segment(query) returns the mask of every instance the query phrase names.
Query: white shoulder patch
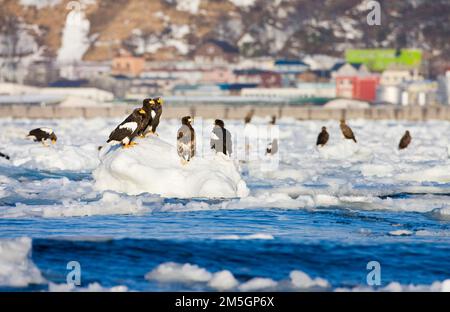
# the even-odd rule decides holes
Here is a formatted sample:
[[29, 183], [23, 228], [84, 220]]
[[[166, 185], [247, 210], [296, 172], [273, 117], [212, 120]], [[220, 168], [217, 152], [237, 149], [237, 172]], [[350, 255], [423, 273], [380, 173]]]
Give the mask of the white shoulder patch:
[[51, 128], [47, 128], [43, 127], [39, 129], [49, 134], [52, 134], [53, 132], [53, 130]]
[[213, 131], [211, 134], [211, 139], [215, 140], [219, 140], [219, 138]]
[[151, 110], [151, 115], [153, 119], [156, 115], [156, 112], [153, 110]]
[[134, 132], [136, 129], [138, 125], [136, 122], [128, 122], [124, 124], [119, 126], [120, 129], [126, 128], [130, 130], [132, 131], [130, 132]]

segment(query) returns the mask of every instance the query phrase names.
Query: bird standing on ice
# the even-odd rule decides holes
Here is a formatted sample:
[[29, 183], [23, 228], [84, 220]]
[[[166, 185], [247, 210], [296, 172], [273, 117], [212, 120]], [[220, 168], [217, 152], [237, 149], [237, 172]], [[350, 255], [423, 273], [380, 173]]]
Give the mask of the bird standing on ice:
[[37, 142], [41, 142], [44, 146], [48, 146], [46, 143], [47, 140], [51, 140], [52, 144], [56, 144], [57, 138], [53, 130], [49, 128], [47, 128], [41, 127], [43, 128], [38, 128], [31, 130], [27, 136], [28, 137], [34, 137], [34, 141]]
[[139, 108], [134, 110], [132, 114], [130, 115], [111, 133], [107, 142], [108, 143], [112, 141], [114, 142], [121, 143], [123, 148], [127, 148], [136, 145], [136, 143], [131, 141], [138, 135], [139, 128], [143, 121], [146, 115], [145, 109]]
[[270, 140], [267, 146], [266, 151], [266, 155], [273, 155], [277, 153], [278, 151], [278, 140], [279, 134], [278, 130], [275, 125], [276, 123], [276, 116], [272, 116], [268, 131], [269, 131], [269, 138]]
[[182, 125], [178, 130], [177, 135], [177, 151], [183, 165], [190, 161], [192, 157], [194, 157], [196, 150], [196, 146], [195, 131], [191, 124], [193, 120], [191, 116], [186, 116], [181, 119]]
[[409, 131], [407, 130], [401, 139], [399, 143], [399, 150], [402, 150], [407, 148], [411, 142], [412, 140], [412, 138]]
[[354, 134], [352, 130], [346, 123], [344, 119], [343, 118], [340, 122], [340, 128], [342, 132], [342, 133], [346, 139], [350, 139], [357, 143], [357, 141]]
[[258, 135], [258, 130], [255, 125], [254, 126], [251, 122], [254, 114], [254, 108], [247, 113], [247, 114], [244, 119], [244, 131], [243, 129], [245, 148], [245, 159], [243, 162], [249, 161], [252, 157], [255, 151], [257, 151], [257, 147], [258, 141], [257, 139]]
[[226, 155], [231, 155], [232, 151], [232, 141], [231, 134], [224, 126], [224, 122], [219, 119], [215, 119], [215, 125], [211, 134], [211, 138], [210, 143], [211, 149], [214, 149], [218, 153], [222, 153]]
[[154, 100], [150, 98], [148, 98], [143, 100], [143, 104], [142, 108], [146, 113], [145, 117], [144, 117], [142, 122], [139, 127], [138, 133], [137, 133], [140, 137], [144, 137], [146, 132], [147, 128], [151, 125], [153, 117], [153, 116], [157, 114], [152, 110], [153, 106], [156, 104]]
[[329, 135], [327, 131], [326, 127], [322, 127], [322, 131], [319, 134], [317, 139], [316, 146], [320, 146], [322, 147], [326, 145], [329, 139]]
[[150, 133], [152, 133], [158, 135], [156, 132], [156, 130], [158, 126], [160, 121], [160, 117], [162, 114], [162, 107], [163, 101], [160, 97], [156, 97], [158, 98], [153, 99], [154, 103], [152, 106], [151, 117], [151, 121], [150, 125], [151, 125]]

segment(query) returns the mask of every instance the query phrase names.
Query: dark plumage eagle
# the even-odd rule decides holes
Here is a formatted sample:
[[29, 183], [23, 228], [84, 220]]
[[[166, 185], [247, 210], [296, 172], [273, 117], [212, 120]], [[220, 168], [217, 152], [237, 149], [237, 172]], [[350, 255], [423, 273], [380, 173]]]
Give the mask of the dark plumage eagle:
[[28, 137], [34, 137], [34, 141], [36, 142], [40, 142], [46, 146], [45, 142], [50, 139], [52, 143], [55, 144], [57, 140], [57, 138], [53, 130], [49, 128], [47, 128], [41, 127], [43, 128], [38, 128], [31, 130], [27, 136]]
[[132, 141], [137, 135], [141, 125], [146, 115], [145, 109], [139, 108], [133, 111], [131, 115], [130, 115], [121, 123], [116, 128], [109, 136], [108, 143], [112, 141], [119, 143], [121, 143], [124, 148], [130, 147], [137, 144]]
[[151, 129], [150, 129], [152, 133], [156, 134], [156, 130], [158, 126], [160, 121], [160, 117], [162, 114], [162, 107], [163, 101], [160, 97], [153, 99], [155, 103], [152, 107], [151, 118], [152, 116], [151, 125]]
[[399, 143], [399, 148], [400, 150], [405, 149], [408, 147], [412, 140], [412, 138], [409, 131], [407, 130], [401, 139]]
[[152, 112], [154, 116], [155, 114], [152, 110], [155, 104], [155, 100], [149, 98], [143, 100], [143, 104], [142, 108], [146, 113], [141, 124], [140, 125], [138, 131], [138, 135], [142, 137], [144, 136], [149, 126], [151, 125], [152, 121]]
[[341, 120], [340, 125], [340, 126], [342, 133], [346, 139], [350, 139], [357, 143], [357, 141], [353, 132], [351, 128], [347, 125], [346, 124], [345, 120]]
[[316, 144], [318, 146], [322, 146], [322, 147], [326, 145], [329, 139], [329, 133], [327, 131], [326, 127], [322, 127], [322, 131], [319, 133]]
[[192, 126], [192, 119], [189, 115], [182, 118], [182, 126], [178, 129], [177, 136], [177, 152], [181, 159], [182, 164], [185, 164], [190, 161], [192, 157], [194, 157], [196, 150], [196, 145], [195, 132]]
[[211, 138], [210, 143], [211, 149], [214, 149], [218, 153], [222, 153], [226, 155], [231, 155], [232, 151], [232, 141], [231, 134], [224, 126], [224, 122], [219, 119], [215, 119], [215, 125], [211, 134]]

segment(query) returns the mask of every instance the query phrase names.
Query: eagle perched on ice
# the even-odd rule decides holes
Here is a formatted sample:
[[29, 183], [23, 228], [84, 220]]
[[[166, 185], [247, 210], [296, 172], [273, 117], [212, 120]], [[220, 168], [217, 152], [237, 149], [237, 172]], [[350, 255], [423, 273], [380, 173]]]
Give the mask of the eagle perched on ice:
[[342, 133], [346, 139], [350, 139], [357, 143], [357, 141], [354, 134], [352, 130], [346, 123], [344, 119], [343, 118], [340, 122], [340, 126]]
[[41, 142], [43, 145], [47, 146], [46, 143], [47, 140], [51, 140], [52, 144], [56, 144], [57, 138], [53, 130], [49, 128], [47, 128], [41, 127], [43, 128], [38, 128], [31, 130], [27, 136], [28, 137], [34, 137], [33, 141], [37, 142]]
[[144, 137], [147, 129], [152, 122], [153, 116], [157, 115], [156, 114], [153, 110], [154, 105], [155, 107], [155, 102], [152, 98], [148, 98], [143, 100], [143, 104], [142, 109], [144, 110], [146, 114], [142, 122], [139, 127], [138, 134], [139, 136]]
[[211, 134], [210, 145], [211, 149], [213, 149], [218, 153], [222, 153], [230, 156], [232, 152], [232, 139], [231, 134], [225, 127], [223, 120], [216, 119], [214, 123], [214, 127]]
[[160, 117], [162, 114], [162, 110], [163, 100], [159, 97], [155, 98], [152, 100], [156, 103], [153, 105], [152, 106], [151, 117], [151, 121], [150, 125], [151, 127], [150, 132], [156, 134], [156, 130], [158, 126], [160, 121]]
[[178, 130], [177, 135], [177, 152], [181, 159], [182, 164], [185, 164], [190, 161], [192, 157], [194, 157], [196, 150], [196, 146], [195, 131], [192, 126], [192, 120], [193, 120], [191, 116], [186, 116], [181, 119], [182, 125]]
[[317, 146], [321, 146], [322, 147], [326, 145], [329, 139], [329, 133], [327, 131], [326, 127], [322, 127], [322, 131], [319, 133], [316, 144]]
[[412, 140], [412, 138], [409, 131], [407, 130], [404, 135], [401, 139], [399, 143], [399, 149], [402, 150], [407, 148], [411, 142]]
[[141, 108], [137, 108], [121, 123], [117, 126], [115, 130], [111, 133], [107, 142], [108, 143], [112, 141], [114, 142], [121, 143], [123, 148], [127, 148], [136, 145], [136, 143], [131, 141], [137, 136], [139, 130], [146, 115], [145, 110]]

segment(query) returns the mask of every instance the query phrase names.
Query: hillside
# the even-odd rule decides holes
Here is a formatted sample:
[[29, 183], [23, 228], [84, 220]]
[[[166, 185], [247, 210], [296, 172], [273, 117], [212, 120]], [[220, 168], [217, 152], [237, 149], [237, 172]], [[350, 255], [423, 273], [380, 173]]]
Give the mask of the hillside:
[[199, 43], [208, 38], [213, 37], [225, 40], [239, 47], [242, 55], [257, 56], [298, 57], [302, 55], [315, 53], [339, 55], [348, 47], [415, 47], [423, 49], [428, 55], [438, 59], [450, 58], [450, 2], [446, 0], [433, 0], [380, 1], [382, 8], [382, 26], [369, 26], [366, 22], [367, 8], [366, 1], [356, 0], [320, 0], [316, 1], [296, 0], [151, 0], [86, 0], [80, 1], [48, 0], [0, 0], [0, 29], [3, 34], [11, 30], [11, 23], [20, 24], [20, 28], [34, 37], [40, 52], [56, 57], [61, 47], [66, 15], [79, 4], [89, 23], [87, 39], [88, 47], [83, 56], [85, 60], [108, 60], [122, 46], [138, 54], [144, 54], [149, 59], [162, 60], [188, 57]]

